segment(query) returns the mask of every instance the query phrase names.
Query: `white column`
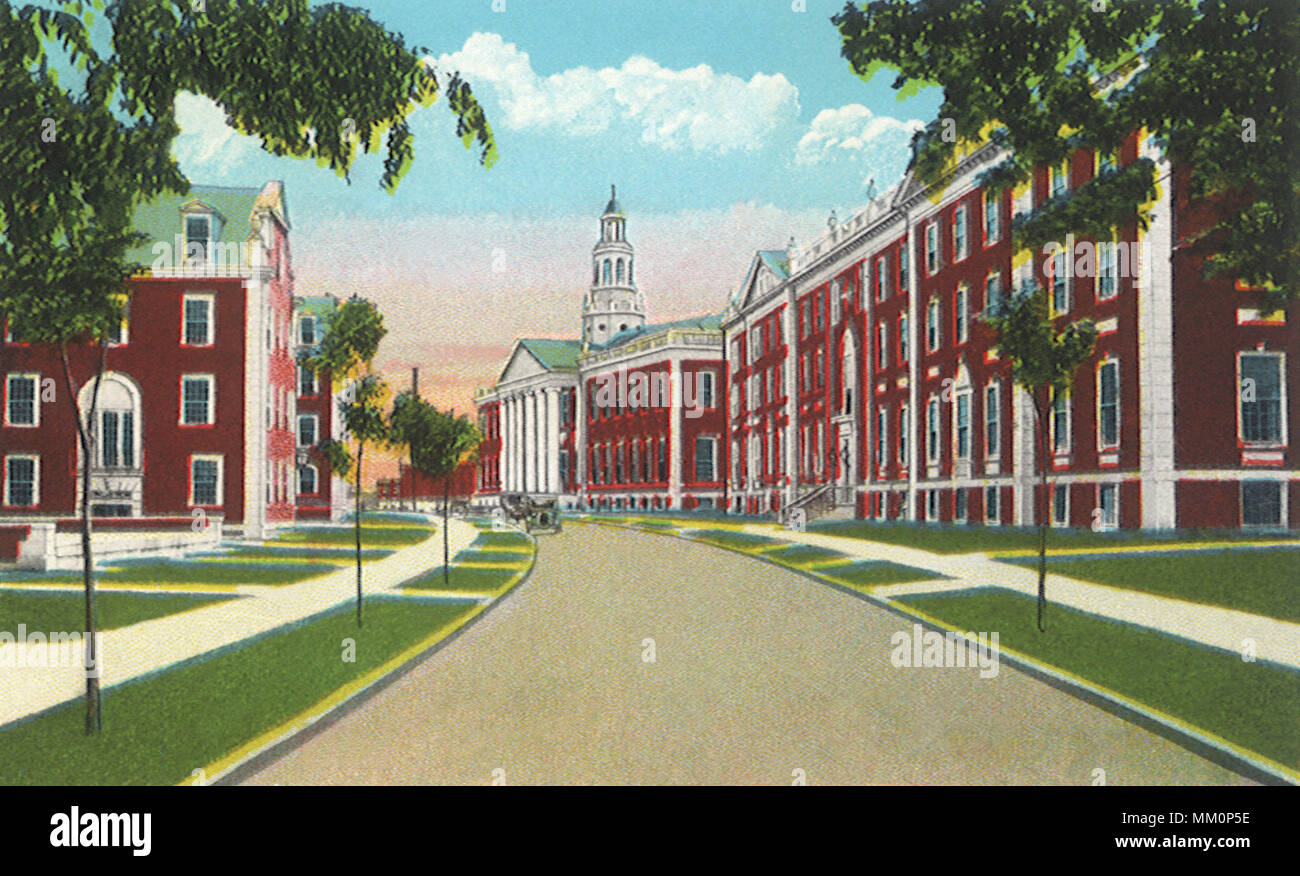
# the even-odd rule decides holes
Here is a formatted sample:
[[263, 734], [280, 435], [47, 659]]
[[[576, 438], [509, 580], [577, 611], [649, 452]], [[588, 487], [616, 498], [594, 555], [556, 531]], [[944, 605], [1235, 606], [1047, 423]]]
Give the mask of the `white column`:
[[518, 396], [512, 395], [509, 400], [510, 410], [511, 452], [511, 467], [510, 490], [516, 492], [520, 490], [521, 464], [520, 442], [521, 430], [521, 412]]
[[671, 397], [668, 456], [669, 473], [668, 484], [669, 495], [672, 501], [672, 508], [676, 510], [682, 508], [683, 488], [682, 455], [683, 451], [683, 422], [682, 375], [680, 359], [675, 357], [670, 361], [669, 380]]
[[546, 429], [548, 449], [546, 461], [547, 483], [547, 492], [559, 494], [563, 492], [564, 485], [560, 483], [559, 471], [560, 419], [560, 395], [557, 389], [547, 389], [545, 394], [546, 402]]
[[547, 404], [549, 391], [544, 389], [538, 391], [535, 395], [538, 413], [537, 448], [538, 473], [537, 478], [538, 492], [545, 494], [549, 491], [549, 467], [547, 463], [549, 450], [549, 433], [547, 427]]
[[536, 419], [535, 396], [530, 392], [523, 396], [524, 412], [524, 441], [525, 465], [524, 490], [530, 493], [536, 491], [536, 456], [535, 452], [536, 432]]
[[502, 419], [501, 432], [503, 438], [502, 457], [502, 489], [507, 491], [513, 488], [514, 467], [513, 454], [514, 445], [513, 434], [514, 416], [510, 397], [506, 397], [501, 400]]

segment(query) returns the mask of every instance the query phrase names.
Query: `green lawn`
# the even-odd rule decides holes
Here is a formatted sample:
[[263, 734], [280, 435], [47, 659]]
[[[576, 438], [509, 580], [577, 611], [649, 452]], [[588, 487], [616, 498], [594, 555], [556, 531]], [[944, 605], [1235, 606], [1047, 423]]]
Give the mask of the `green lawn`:
[[495, 550], [477, 550], [470, 548], [461, 552], [455, 559], [456, 564], [469, 563], [505, 563], [524, 564], [530, 562], [532, 558], [532, 554], [517, 551]]
[[[323, 560], [340, 564], [346, 564], [355, 560], [355, 547], [304, 547], [238, 546], [224, 551], [193, 555], [195, 559], [249, 560], [258, 562], [268, 560]], [[362, 547], [362, 561], [380, 559], [391, 555], [396, 552], [391, 549]]]
[[[822, 534], [856, 538], [944, 553], [991, 552], [1010, 550], [1037, 550], [1040, 538], [1036, 529], [956, 525], [917, 525], [881, 523], [856, 520], [809, 524], [808, 531]], [[1048, 551], [1084, 548], [1107, 548], [1212, 541], [1250, 541], [1275, 540], [1283, 536], [1231, 529], [1182, 530], [1167, 534], [1142, 533], [1131, 531], [1095, 532], [1089, 529], [1053, 529], [1048, 532]]]
[[1226, 550], [1210, 553], [1150, 556], [1119, 556], [1103, 558], [1051, 558], [1048, 570], [1073, 578], [1257, 614], [1300, 624], [1300, 550]]
[[532, 547], [533, 539], [523, 532], [502, 530], [500, 531], [482, 531], [470, 547], [474, 549], [492, 549], [510, 547]]
[[830, 561], [847, 559], [846, 555], [836, 551], [814, 545], [798, 544], [762, 552], [763, 558], [772, 560], [779, 563], [800, 568], [806, 568], [813, 565]]
[[687, 532], [686, 536], [691, 539], [723, 547], [746, 551], [750, 551], [767, 546], [773, 546], [781, 544], [780, 540], [758, 535], [742, 532], [723, 529], [703, 529]]
[[[361, 528], [362, 547], [387, 546], [409, 546], [425, 540], [433, 534], [433, 529], [422, 525], [399, 526], [395, 525], [374, 526], [363, 524]], [[280, 544], [309, 544], [349, 546], [355, 544], [355, 534], [352, 528], [322, 527], [299, 527], [278, 534], [270, 541]]]
[[838, 566], [819, 567], [814, 574], [860, 589], [868, 589], [874, 586], [943, 579], [948, 577], [931, 571], [886, 561], [855, 561]]
[[[163, 559], [121, 563], [99, 570], [96, 575], [97, 582], [165, 585], [217, 584], [228, 585], [252, 584], [257, 585], [281, 585], [295, 583], [325, 574], [345, 566], [345, 562], [258, 562], [254, 559], [247, 562], [235, 561]], [[5, 574], [1, 580], [27, 582], [81, 584], [80, 574], [65, 573], [14, 572]]]
[[[24, 591], [7, 589], [0, 591], [0, 631], [16, 634], [18, 624], [25, 624], [28, 632], [75, 632], [84, 630], [84, 594], [79, 592]], [[97, 629], [104, 631], [129, 626], [139, 622], [221, 602], [234, 597], [219, 595], [129, 593], [106, 591], [96, 591]]]
[[1202, 647], [1166, 635], [1114, 622], [1056, 605], [1048, 606], [1046, 634], [1036, 631], [1034, 598], [1004, 591], [984, 590], [951, 595], [904, 597], [900, 602], [968, 631], [998, 632], [1001, 644], [1176, 717], [1294, 769], [1300, 766], [1300, 673], [1268, 664], [1244, 662], [1238, 654]]
[[409, 580], [402, 585], [403, 589], [422, 590], [447, 590], [470, 593], [495, 593], [506, 585], [519, 574], [519, 570], [501, 569], [472, 569], [452, 566], [449, 584], [444, 583], [443, 567], [437, 567]]
[[[312, 622], [272, 634], [243, 647], [137, 682], [105, 690], [103, 706], [104, 731], [94, 738], [84, 736], [84, 704], [78, 700], [40, 717], [0, 730], [0, 785], [106, 785], [174, 784], [268, 730], [306, 710], [336, 690], [471, 611], [474, 606], [409, 599], [374, 597], [367, 600], [365, 627], [357, 628], [351, 604]], [[355, 663], [340, 660], [340, 642], [347, 637], [356, 640]]]

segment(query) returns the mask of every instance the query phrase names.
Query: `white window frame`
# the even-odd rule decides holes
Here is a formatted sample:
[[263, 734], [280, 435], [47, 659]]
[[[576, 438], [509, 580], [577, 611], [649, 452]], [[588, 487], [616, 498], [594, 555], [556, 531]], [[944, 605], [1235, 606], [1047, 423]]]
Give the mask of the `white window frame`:
[[[27, 453], [14, 453], [4, 455], [4, 503], [6, 507], [25, 508], [39, 507], [41, 499], [40, 493], [41, 479], [41, 459], [39, 454]], [[33, 473], [32, 500], [30, 504], [17, 505], [13, 503], [11, 493], [10, 460], [26, 459], [33, 462]]]
[[942, 242], [939, 222], [937, 219], [927, 222], [925, 233], [925, 248], [927, 275], [932, 276], [939, 272], [942, 266], [940, 247]]
[[965, 524], [969, 519], [969, 496], [966, 488], [962, 487], [958, 487], [954, 489], [954, 501], [953, 522]]
[[[984, 243], [986, 247], [1000, 241], [1002, 236], [1001, 205], [1001, 193], [992, 193], [986, 189], [983, 193], [984, 204], [983, 208], [984, 224]], [[989, 231], [990, 225], [989, 216], [993, 217], [992, 227], [995, 233], [990, 235]]]
[[[297, 415], [295, 434], [296, 444], [299, 447], [311, 447], [316, 445], [320, 440], [320, 418], [319, 414], [313, 413], [306, 413]], [[304, 420], [309, 420], [313, 423], [312, 430], [316, 440], [309, 443], [303, 443], [301, 439], [302, 431], [302, 425]]]
[[[1109, 356], [1098, 362], [1094, 376], [1096, 390], [1095, 394], [1096, 442], [1098, 451], [1108, 451], [1118, 449], [1122, 441], [1122, 378], [1120, 368], [1120, 359]], [[1102, 414], [1102, 373], [1104, 368], [1113, 364], [1115, 369], [1115, 441], [1111, 445], [1104, 442], [1104, 437]]]
[[[178, 426], [199, 426], [214, 425], [216, 421], [216, 375], [199, 373], [180, 375], [180, 401], [178, 415]], [[185, 415], [186, 399], [185, 388], [187, 381], [205, 380], [208, 385], [208, 418], [202, 422], [187, 422]]]
[[[1052, 527], [1064, 528], [1069, 526], [1070, 518], [1071, 490], [1069, 483], [1056, 483], [1053, 488], [1051, 514]], [[1065, 497], [1063, 514], [1058, 516], [1058, 506], [1056, 498], [1059, 494]]]
[[969, 338], [969, 287], [963, 283], [956, 288], [954, 298], [954, 319], [956, 339], [955, 343], [959, 344], [966, 343]]
[[954, 264], [963, 260], [969, 255], [969, 226], [967, 205], [963, 203], [956, 206], [954, 210], [953, 228]]
[[908, 464], [908, 436], [910, 412], [909, 402], [902, 402], [899, 408], [898, 445], [898, 463], [901, 468], [906, 468]]
[[898, 322], [899, 364], [909, 362], [910, 350], [910, 345], [908, 342], [908, 318], [906, 314], [900, 314]]
[[[1118, 275], [1118, 254], [1116, 250], [1119, 244], [1118, 235], [1113, 232], [1110, 240], [1098, 241], [1097, 258], [1097, 277], [1095, 285], [1095, 296], [1098, 302], [1114, 300], [1118, 295], [1120, 279]], [[1109, 294], [1103, 294], [1103, 286], [1109, 280]]]
[[[717, 451], [719, 440], [716, 435], [701, 435], [696, 437], [693, 458], [693, 480], [697, 483], [711, 483], [720, 480], [718, 468], [718, 456]], [[700, 447], [706, 444], [709, 448], [709, 457], [710, 477], [706, 479], [700, 478]]]
[[[983, 426], [984, 424], [983, 441], [986, 460], [1000, 459], [1002, 443], [1001, 438], [1001, 381], [993, 380], [985, 385], [983, 397], [984, 407]], [[994, 447], [990, 450], [988, 437], [990, 432], [990, 425], [995, 436]], [[993, 397], [990, 404], [990, 393]]]
[[[184, 347], [212, 347], [215, 343], [215, 295], [211, 293], [187, 293], [182, 296], [181, 329], [180, 345]], [[188, 314], [189, 304], [193, 301], [203, 302], [206, 306], [206, 341], [199, 343], [188, 342]]]
[[[4, 416], [4, 426], [18, 428], [39, 428], [41, 423], [41, 374], [32, 372], [14, 372], [6, 375], [5, 381]], [[26, 379], [31, 380], [33, 389], [32, 401], [33, 409], [33, 421], [29, 423], [17, 423], [11, 418], [12, 404], [12, 384], [15, 379]]]
[[[1237, 352], [1235, 365], [1236, 369], [1237, 427], [1237, 438], [1242, 445], [1256, 448], [1289, 447], [1288, 422], [1288, 390], [1286, 353], [1281, 351], [1242, 350]], [[1242, 360], [1244, 356], [1269, 357], [1277, 360], [1279, 372], [1279, 438], [1273, 441], [1247, 440], [1244, 434], [1244, 400], [1242, 396]]]
[[[319, 377], [315, 372], [303, 365], [299, 363], [298, 387], [298, 396], [305, 398], [318, 396], [320, 393]], [[304, 375], [310, 376], [311, 381], [310, 386], [310, 392], [306, 393], [302, 392]]]
[[[986, 523], [1001, 524], [1000, 487], [995, 485], [985, 486], [984, 493], [984, 517]], [[989, 496], [993, 496], [993, 502], [989, 501]]]
[[940, 490], [936, 489], [930, 489], [926, 491], [926, 522], [940, 522], [941, 518], [940, 507]]
[[[299, 344], [308, 346], [315, 345], [318, 341], [317, 328], [318, 330], [318, 319], [314, 314], [304, 313], [299, 315], [298, 335], [297, 339]], [[303, 327], [310, 322], [312, 329], [312, 341], [303, 341]]]
[[889, 328], [886, 322], [882, 320], [877, 326], [877, 369], [882, 370], [889, 368], [888, 349], [888, 342]]
[[[187, 503], [189, 507], [212, 508], [224, 505], [224, 454], [204, 454], [191, 454], [188, 459], [187, 488]], [[197, 461], [208, 461], [215, 462], [217, 469], [215, 503], [196, 505], [194, 491], [195, 483], [194, 468]]]
[[[1100, 530], [1107, 531], [1120, 528], [1121, 512], [1120, 506], [1121, 498], [1120, 486], [1115, 483], [1098, 483], [1096, 494], [1096, 507], [1099, 512], [1097, 519], [1097, 524]], [[1107, 490], [1113, 491], [1113, 518], [1106, 518], [1103, 496]]]
[[[1065, 390], [1060, 393], [1052, 392], [1048, 411], [1049, 423], [1049, 439], [1052, 455], [1061, 455], [1070, 453], [1073, 445], [1072, 441], [1073, 421], [1072, 410], [1073, 400], [1069, 390]], [[1064, 425], [1064, 436], [1058, 434], [1058, 425], [1057, 410], [1058, 400], [1063, 401]]]
[[[1070, 254], [1061, 249], [1053, 257], [1053, 268], [1050, 291], [1051, 311], [1053, 316], [1068, 314], [1072, 308], [1073, 289], [1072, 274], [1070, 263]], [[1056, 296], [1057, 277], [1058, 265], [1060, 273], [1063, 299], [1063, 305], [1058, 307]]]
[[927, 352], [934, 352], [940, 349], [942, 345], [941, 309], [941, 303], [938, 296], [933, 296], [927, 304], [926, 329]]
[[[1287, 527], [1289, 518], [1287, 482], [1268, 479], [1247, 477], [1239, 481], [1239, 524], [1241, 528], [1252, 529], [1271, 529]], [[1271, 483], [1278, 488], [1279, 495], [1279, 515], [1277, 523], [1245, 523], [1245, 487], [1248, 482], [1252, 483], [1257, 482]]]
[[[305, 495], [312, 496], [319, 495], [320, 489], [320, 477], [318, 467], [310, 463], [306, 463], [297, 467], [296, 488], [297, 486], [296, 495], [301, 496]], [[309, 469], [312, 472], [313, 482], [315, 489], [305, 492], [301, 489], [302, 485], [302, 472]]]
[[[968, 461], [971, 457], [972, 443], [971, 419], [973, 394], [970, 387], [956, 391], [951, 405], [952, 427], [951, 437], [954, 460]], [[963, 399], [965, 401], [966, 417], [965, 429], [966, 435], [966, 447], [963, 453], [960, 444], [960, 414]]]
[[927, 463], [933, 465], [938, 464], [940, 457], [941, 425], [941, 413], [939, 401], [936, 397], [932, 396], [927, 400], [926, 417], [926, 457]]
[[886, 404], [879, 404], [876, 408], [876, 432], [875, 451], [873, 458], [876, 470], [884, 470], [888, 464], [888, 412]]

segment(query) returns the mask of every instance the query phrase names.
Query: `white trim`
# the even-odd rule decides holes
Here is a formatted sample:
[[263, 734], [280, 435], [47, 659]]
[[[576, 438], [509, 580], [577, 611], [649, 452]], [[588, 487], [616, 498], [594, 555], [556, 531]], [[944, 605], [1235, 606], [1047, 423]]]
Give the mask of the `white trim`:
[[[180, 347], [211, 347], [215, 345], [215, 294], [211, 292], [195, 292], [182, 294], [181, 326]], [[206, 304], [206, 340], [199, 343], [192, 343], [187, 340], [188, 332], [188, 306], [191, 301], [199, 301]]]
[[[1287, 423], [1288, 402], [1287, 385], [1286, 352], [1276, 350], [1238, 350], [1235, 357], [1236, 383], [1236, 396], [1237, 438], [1243, 448], [1258, 449], [1285, 448], [1289, 446]], [[1242, 396], [1242, 360], [1244, 356], [1272, 357], [1278, 360], [1279, 394], [1279, 438], [1274, 441], [1250, 441], [1244, 437], [1244, 400]]]
[[[214, 425], [216, 421], [216, 375], [204, 373], [182, 373], [180, 377], [180, 395], [178, 417], [178, 426], [193, 426]], [[208, 393], [208, 418], [202, 422], [186, 422], [185, 415], [185, 387], [187, 382], [196, 380], [206, 380], [209, 388]]]
[[[189, 507], [201, 507], [205, 508], [218, 507], [224, 505], [224, 454], [199, 453], [201, 454], [189, 454], [187, 465], [187, 503]], [[215, 462], [217, 466], [216, 491], [216, 502], [196, 505], [194, 493], [194, 465], [196, 461], [206, 461]]]
[[[41, 374], [33, 372], [12, 372], [6, 374], [4, 390], [4, 426], [14, 428], [39, 428], [41, 423]], [[32, 400], [33, 410], [33, 423], [15, 423], [10, 416], [12, 400], [12, 381], [16, 378], [23, 378], [32, 380], [33, 392]]]
[[[4, 455], [4, 468], [3, 472], [4, 484], [4, 503], [6, 507], [28, 508], [39, 507], [41, 499], [40, 495], [41, 473], [41, 459], [39, 454], [31, 453], [14, 453]], [[26, 459], [33, 462], [32, 502], [30, 504], [16, 505], [12, 502], [10, 491], [11, 483], [9, 472], [9, 460]]]
[[[1099, 452], [1117, 450], [1122, 445], [1122, 383], [1119, 358], [1108, 354], [1098, 361], [1094, 372], [1095, 384], [1096, 448]], [[1103, 441], [1102, 404], [1102, 372], [1105, 367], [1113, 364], [1115, 369], [1115, 442], [1107, 444]]]
[[[316, 413], [301, 413], [297, 415], [295, 427], [295, 442], [297, 447], [308, 447], [315, 446], [320, 440], [320, 416]], [[303, 443], [301, 438], [302, 428], [302, 421], [308, 419], [314, 422], [312, 429], [315, 440], [309, 443]]]

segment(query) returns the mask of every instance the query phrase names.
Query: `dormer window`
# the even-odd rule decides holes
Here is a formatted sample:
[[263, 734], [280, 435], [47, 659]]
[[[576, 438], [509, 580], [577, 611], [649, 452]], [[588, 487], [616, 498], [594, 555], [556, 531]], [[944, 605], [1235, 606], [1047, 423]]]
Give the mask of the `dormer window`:
[[316, 344], [316, 318], [312, 315], [303, 315], [300, 319], [300, 344], [309, 346]]
[[190, 215], [185, 217], [185, 236], [186, 240], [185, 261], [187, 265], [207, 265], [212, 236], [212, 217], [207, 215]]

